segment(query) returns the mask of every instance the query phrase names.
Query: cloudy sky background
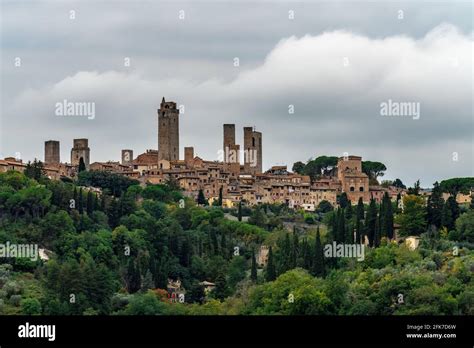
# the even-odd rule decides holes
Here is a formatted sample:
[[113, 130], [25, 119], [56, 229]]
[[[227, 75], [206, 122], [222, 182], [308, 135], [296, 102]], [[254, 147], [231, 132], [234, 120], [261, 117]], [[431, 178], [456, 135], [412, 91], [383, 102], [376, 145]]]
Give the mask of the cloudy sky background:
[[[120, 149], [131, 148], [136, 155], [150, 148], [157, 148], [157, 109], [163, 96], [185, 106], [180, 125], [181, 158], [184, 146], [194, 146], [196, 155], [215, 160], [222, 145], [222, 123], [236, 123], [238, 142], [243, 143], [242, 127], [253, 126], [263, 133], [264, 168], [277, 164], [289, 164], [321, 155], [341, 155], [345, 152], [385, 163], [388, 168], [385, 179], [401, 178], [409, 186], [420, 177], [423, 186], [430, 186], [436, 180], [473, 175], [473, 6], [470, 1], [404, 2], [335, 1], [299, 2], [266, 1], [224, 2], [214, 1], [182, 2], [120, 1], [1, 1], [1, 90], [0, 157], [11, 156], [20, 151], [23, 160], [44, 157], [44, 141], [52, 139], [61, 141], [61, 160], [69, 162], [72, 138], [88, 138], [92, 161], [120, 160]], [[64, 100], [96, 102], [96, 116], [93, 121], [83, 117], [59, 117], [55, 115], [55, 104]], [[388, 101], [420, 102], [421, 118], [380, 116], [380, 103]], [[131, 67], [124, 67], [124, 57], [130, 57]], [[15, 67], [15, 57], [21, 57], [21, 67]], [[288, 114], [289, 104], [294, 105], [295, 114]], [[234, 67], [234, 57], [239, 57], [240, 67]], [[290, 10], [294, 11], [294, 20], [287, 18]], [[70, 10], [75, 10], [75, 20], [70, 19]], [[179, 19], [180, 10], [184, 11], [185, 19]], [[453, 152], [458, 153], [458, 161], [453, 161]]]

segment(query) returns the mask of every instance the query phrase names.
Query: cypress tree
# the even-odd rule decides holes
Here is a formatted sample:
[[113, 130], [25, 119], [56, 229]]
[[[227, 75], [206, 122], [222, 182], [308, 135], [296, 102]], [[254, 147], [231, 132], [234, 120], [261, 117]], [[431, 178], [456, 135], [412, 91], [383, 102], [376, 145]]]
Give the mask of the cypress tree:
[[253, 249], [252, 253], [251, 268], [251, 275], [250, 277], [253, 282], [257, 282], [257, 268], [255, 255], [255, 251]]
[[399, 193], [397, 194], [396, 205], [396, 211], [397, 213], [401, 212], [401, 209], [399, 208], [401, 199], [401, 194]]
[[351, 202], [352, 201], [348, 200], [347, 208], [345, 210], [345, 216], [346, 220], [350, 220], [351, 219], [353, 214]]
[[354, 243], [354, 230], [352, 220], [352, 216], [353, 214], [351, 205], [351, 201], [349, 199], [348, 203], [349, 202], [344, 215], [345, 219], [344, 223], [345, 225], [344, 238], [344, 242], [350, 244]]
[[365, 216], [364, 215], [364, 206], [363, 201], [361, 196], [358, 201], [356, 213], [358, 221], [359, 220], [363, 220]]
[[98, 194], [94, 194], [94, 210], [100, 210], [99, 203], [99, 201]]
[[221, 186], [219, 190], [218, 206], [221, 206], [222, 208], [223, 200], [223, 187]]
[[362, 240], [364, 235], [363, 231], [364, 229], [363, 223], [361, 220], [357, 219], [356, 224], [356, 231], [355, 229], [356, 235], [355, 239], [356, 237], [355, 243], [360, 244], [362, 243], [363, 244]]
[[435, 226], [439, 229], [441, 226], [441, 219], [443, 210], [444, 202], [442, 195], [442, 191], [440, 187], [438, 182], [435, 182], [433, 188], [431, 195], [428, 199], [427, 206], [427, 215], [428, 223]]
[[337, 236], [338, 236], [336, 241], [340, 243], [344, 243], [346, 239], [346, 228], [344, 214], [344, 209], [340, 209], [338, 213], [339, 217], [338, 218], [338, 222], [337, 226], [338, 230]]
[[303, 241], [302, 247], [303, 261], [303, 267], [308, 270], [312, 269], [311, 268], [311, 250], [308, 242], [306, 238]]
[[120, 197], [117, 201], [118, 201], [118, 211], [117, 209], [118, 215], [118, 220], [117, 220], [119, 223], [119, 219], [125, 214], [123, 214], [124, 210], [124, 194], [122, 193]]
[[356, 219], [355, 234], [356, 232], [355, 240], [356, 238], [355, 243], [361, 243], [362, 240], [364, 235], [364, 227], [362, 221], [363, 219], [364, 221], [364, 206], [363, 201], [361, 196], [358, 201], [357, 207], [356, 210]]
[[460, 211], [459, 206], [454, 195], [451, 195], [447, 200], [446, 202], [448, 205], [452, 215], [453, 221], [454, 223], [460, 214]]
[[100, 210], [105, 213], [106, 211], [106, 198], [105, 194], [102, 194], [101, 199], [101, 203]]
[[238, 221], [242, 221], [242, 203], [243, 202], [239, 201], [238, 210]]
[[323, 249], [321, 243], [319, 228], [318, 228], [316, 236], [314, 251], [314, 258], [313, 263], [312, 274], [319, 277], [324, 276], [324, 260]]
[[222, 232], [221, 243], [221, 251], [223, 255], [223, 256], [226, 260], [229, 256], [228, 253], [228, 249], [227, 244], [225, 232]]
[[179, 256], [180, 264], [184, 266], [184, 267], [188, 267], [190, 265], [191, 255], [191, 251], [190, 244], [188, 238], [186, 238], [181, 245], [181, 247], [179, 250]]
[[443, 207], [441, 220], [442, 226], [446, 227], [449, 230], [447, 231], [451, 231], [453, 229], [454, 225], [454, 220], [452, 214], [452, 212], [447, 201], [446, 201]]
[[387, 228], [388, 230], [386, 218], [387, 200], [389, 201], [388, 193], [386, 192], [385, 192], [381, 203], [379, 208], [379, 217], [380, 233], [380, 237], [386, 237], [387, 235]]
[[165, 256], [163, 256], [158, 260], [160, 261], [155, 261], [155, 265], [154, 270], [155, 268], [154, 277], [155, 287], [164, 289], [167, 285], [168, 277], [169, 273], [168, 260]]
[[289, 236], [289, 233], [286, 233], [285, 237], [282, 243], [281, 244], [280, 251], [279, 274], [285, 273], [287, 271], [291, 268], [290, 266], [291, 260], [290, 262], [291, 250], [291, 244]]
[[128, 292], [130, 293], [134, 293], [141, 289], [141, 277], [139, 267], [136, 266], [134, 261], [133, 259], [129, 259], [128, 264], [127, 276]]
[[85, 230], [84, 224], [85, 226], [84, 219], [84, 215], [80, 215], [79, 223], [77, 229], [80, 233], [81, 232]]
[[392, 203], [387, 193], [387, 201], [385, 209], [385, 214], [386, 234], [387, 238], [391, 240], [394, 236], [394, 223], [393, 208]]
[[228, 290], [226, 278], [223, 274], [219, 274], [216, 279], [215, 283], [216, 287], [214, 291], [216, 298], [223, 300], [226, 296], [227, 298]]
[[338, 239], [338, 231], [339, 213], [339, 209], [332, 211], [331, 222], [330, 220], [332, 234], [333, 240], [337, 241]]
[[299, 251], [299, 244], [298, 235], [296, 231], [296, 229], [294, 229], [293, 236], [293, 240], [291, 248], [291, 255], [290, 260], [291, 264], [290, 265], [290, 269], [297, 267], [297, 262]]
[[369, 207], [366, 215], [365, 226], [365, 230], [369, 240], [369, 245], [372, 247], [374, 244], [374, 240], [376, 231], [377, 217], [377, 209], [375, 199], [372, 197], [370, 201]]
[[74, 204], [75, 208], [77, 208], [78, 201], [78, 197], [77, 188], [78, 187], [74, 186], [73, 196]]
[[79, 199], [78, 205], [79, 213], [82, 214], [83, 214], [84, 207], [83, 206], [83, 193], [82, 186], [79, 191], [79, 195], [78, 199]]
[[198, 193], [197, 202], [200, 205], [206, 205], [207, 201], [205, 197], [202, 189], [200, 189]]
[[111, 227], [116, 228], [114, 227], [118, 226], [119, 222], [121, 216], [120, 211], [121, 210], [119, 200], [115, 198], [112, 198], [112, 200], [108, 209], [107, 213]]
[[31, 161], [28, 161], [23, 172], [26, 177], [30, 178], [34, 178], [35, 173], [34, 172], [33, 165], [32, 167]]
[[216, 232], [214, 228], [212, 228], [210, 232], [210, 240], [211, 238], [212, 247], [214, 255], [217, 255], [219, 251], [218, 246], [218, 242]]
[[201, 238], [202, 237], [198, 237], [198, 253], [199, 257], [202, 257], [203, 255], [203, 242]]
[[344, 191], [339, 197], [339, 204], [340, 208], [345, 209], [347, 206], [349, 201], [346, 193]]
[[266, 280], [268, 281], [272, 281], [276, 279], [276, 272], [273, 257], [272, 247], [270, 245], [269, 250], [268, 259], [266, 273]]
[[376, 247], [380, 246], [381, 236], [381, 228], [382, 220], [381, 222], [382, 216], [382, 205], [380, 205], [379, 208], [379, 213], [377, 218], [376, 219], [376, 225], [374, 237], [374, 241], [373, 243], [375, 247]]
[[57, 187], [53, 187], [52, 189], [51, 187], [52, 192], [51, 201], [52, 205], [54, 205], [58, 207], [61, 207], [61, 196], [59, 191]]
[[93, 212], [94, 208], [93, 195], [91, 191], [88, 191], [87, 196], [86, 209], [88, 217], [89, 216], [91, 216]]
[[78, 171], [79, 173], [85, 171], [86, 169], [85, 163], [82, 157], [81, 157], [79, 162], [79, 166]]
[[352, 223], [350, 221], [346, 223], [345, 230], [345, 243], [351, 244], [354, 243], [354, 231]]

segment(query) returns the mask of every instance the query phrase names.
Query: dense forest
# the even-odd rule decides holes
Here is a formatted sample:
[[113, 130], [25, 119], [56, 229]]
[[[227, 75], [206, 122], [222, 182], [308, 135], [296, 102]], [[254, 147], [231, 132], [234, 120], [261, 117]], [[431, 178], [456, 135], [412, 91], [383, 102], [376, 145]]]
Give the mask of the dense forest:
[[[263, 205], [251, 208], [242, 203], [235, 209], [221, 208], [222, 198], [210, 207], [201, 193], [198, 202], [184, 196], [174, 181], [161, 185], [140, 186], [137, 181], [111, 173], [82, 171], [76, 180], [51, 181], [43, 176], [40, 162], [28, 166], [24, 174], [12, 171], [0, 174], [0, 243], [36, 244], [45, 251], [48, 259], [0, 258], [0, 314], [57, 315], [214, 315], [218, 314], [247, 315], [434, 315], [439, 314], [474, 315], [474, 205], [457, 205], [455, 198], [442, 199], [443, 187], [436, 183], [429, 199], [420, 196], [416, 185], [403, 197], [393, 202], [386, 196], [381, 203], [350, 202], [344, 194], [339, 197], [337, 208], [323, 201], [315, 212], [293, 210], [284, 205]], [[330, 243], [359, 243], [367, 238], [369, 242], [363, 262], [353, 258], [327, 258], [323, 247]], [[186, 294], [180, 301], [170, 301], [167, 290], [168, 280], [179, 281]], [[420, 236], [420, 245], [412, 251], [399, 237]], [[268, 262], [261, 268], [256, 259], [262, 245], [268, 246]], [[216, 285], [211, 291], [205, 292], [203, 281]], [[457, 185], [449, 182], [444, 185], [453, 190]]]

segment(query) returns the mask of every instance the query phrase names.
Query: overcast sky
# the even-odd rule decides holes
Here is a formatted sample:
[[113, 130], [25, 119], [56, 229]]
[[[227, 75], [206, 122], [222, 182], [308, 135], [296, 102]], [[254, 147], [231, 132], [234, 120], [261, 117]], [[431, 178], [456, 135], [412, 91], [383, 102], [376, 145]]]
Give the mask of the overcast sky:
[[[44, 157], [44, 141], [51, 139], [61, 141], [61, 160], [69, 162], [72, 138], [89, 138], [91, 161], [119, 160], [121, 149], [133, 149], [135, 155], [157, 146], [157, 110], [162, 97], [184, 106], [180, 127], [181, 158], [184, 146], [194, 146], [196, 155], [215, 160], [222, 145], [222, 123], [236, 123], [237, 143], [243, 144], [243, 126], [254, 126], [263, 133], [264, 168], [277, 164], [291, 164], [324, 154], [342, 156], [344, 152], [362, 156], [364, 160], [382, 161], [388, 168], [384, 179], [400, 178], [409, 185], [419, 178], [423, 187], [431, 186], [434, 181], [454, 177], [473, 176], [473, 54], [472, 1], [405, 2], [341, 1], [296, 2], [216, 1], [162, 2], [140, 1], [5, 1], [1, 0], [1, 128], [0, 157], [11, 156], [18, 152], [24, 160]], [[388, 101], [420, 103], [420, 118], [380, 116], [380, 104]], [[95, 102], [95, 118], [55, 115], [55, 104], [64, 100], [75, 102]], [[289, 105], [294, 105], [294, 114], [289, 113]], [[130, 67], [124, 64], [126, 58], [130, 58]]]

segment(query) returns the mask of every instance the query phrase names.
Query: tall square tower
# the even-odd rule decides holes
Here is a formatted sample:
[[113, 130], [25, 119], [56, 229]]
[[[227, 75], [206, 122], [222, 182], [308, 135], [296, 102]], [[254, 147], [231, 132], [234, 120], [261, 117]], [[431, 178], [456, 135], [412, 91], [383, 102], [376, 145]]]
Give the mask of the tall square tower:
[[50, 140], [45, 142], [45, 158], [44, 162], [47, 163], [60, 163], [60, 141]]
[[179, 160], [179, 109], [177, 109], [175, 102], [166, 102], [164, 96], [158, 111], [158, 161], [163, 160], [172, 161]]
[[88, 146], [88, 139], [74, 139], [73, 142], [73, 147], [71, 150], [71, 164], [77, 167], [80, 163], [81, 157], [84, 162], [86, 169], [90, 168], [89, 167], [90, 161], [90, 149]]
[[245, 173], [254, 175], [262, 173], [262, 133], [256, 131], [251, 127], [244, 127], [244, 169]]

